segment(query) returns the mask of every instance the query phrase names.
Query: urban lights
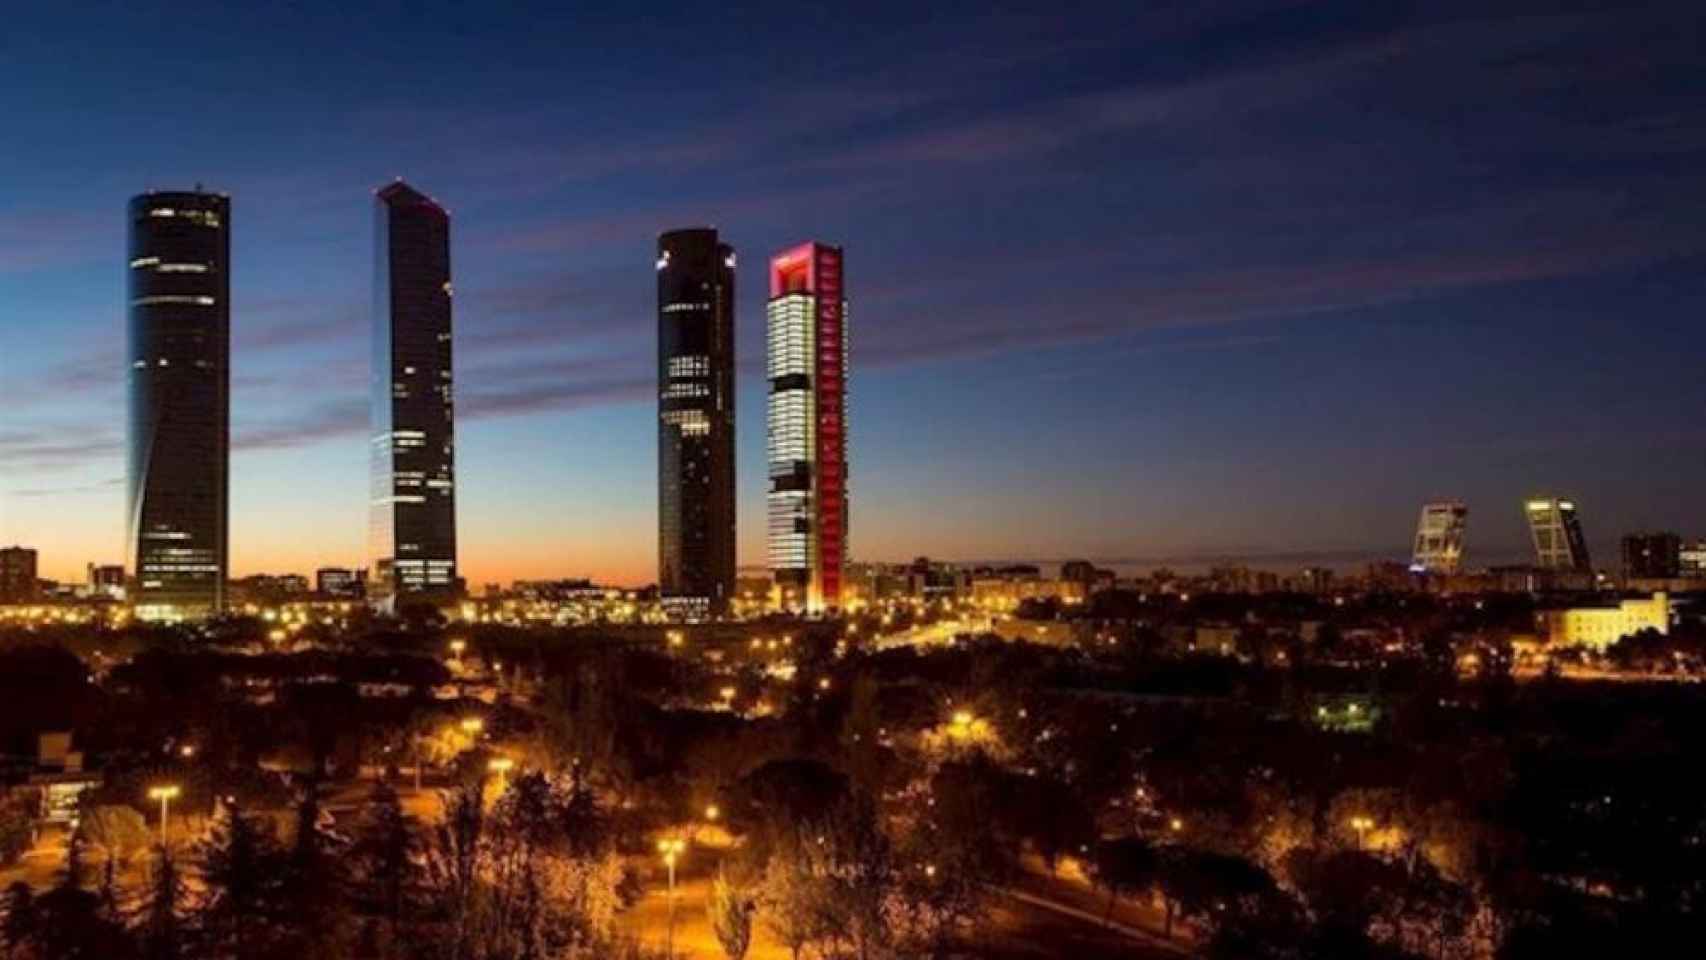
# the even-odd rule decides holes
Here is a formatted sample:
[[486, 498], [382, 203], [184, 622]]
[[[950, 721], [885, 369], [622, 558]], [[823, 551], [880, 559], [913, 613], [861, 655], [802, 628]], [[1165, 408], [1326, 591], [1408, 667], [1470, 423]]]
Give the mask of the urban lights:
[[507, 773], [514, 768], [514, 759], [507, 757], [495, 757], [488, 762], [487, 771], [494, 774], [498, 777], [498, 795], [501, 796], [507, 789]]
[[1374, 821], [1367, 816], [1357, 815], [1350, 818], [1350, 825], [1356, 836], [1358, 850], [1363, 849], [1366, 834], [1374, 827]]
[[673, 932], [675, 920], [676, 890], [676, 882], [675, 869], [677, 861], [686, 849], [686, 841], [679, 838], [666, 838], [658, 841], [657, 849], [665, 864], [668, 872], [668, 921], [666, 937], [666, 958], [673, 957]]
[[175, 784], [155, 786], [148, 791], [149, 800], [159, 800], [161, 813], [160, 818], [160, 842], [163, 848], [167, 842], [167, 829], [169, 814], [169, 805], [170, 801], [180, 796], [181, 788]]

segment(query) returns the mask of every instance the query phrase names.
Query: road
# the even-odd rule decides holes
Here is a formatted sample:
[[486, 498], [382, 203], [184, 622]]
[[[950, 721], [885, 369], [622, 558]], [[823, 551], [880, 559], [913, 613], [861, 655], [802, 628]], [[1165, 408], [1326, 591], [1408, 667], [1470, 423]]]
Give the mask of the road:
[[[1111, 927], [1103, 924], [1100, 916], [1069, 903], [1054, 902], [1045, 895], [1016, 890], [993, 893], [987, 918], [955, 953], [994, 960], [1036, 960], [1065, 956], [1080, 960], [1176, 960], [1190, 951], [1122, 920]], [[724, 956], [711, 930], [705, 907], [709, 896], [709, 879], [704, 875], [677, 878], [674, 957], [690, 960], [720, 960]], [[663, 876], [651, 877], [644, 898], [619, 918], [620, 929], [649, 948], [663, 950], [667, 938], [669, 903]], [[748, 960], [791, 960], [791, 955], [770, 933], [761, 916], [756, 921]]]

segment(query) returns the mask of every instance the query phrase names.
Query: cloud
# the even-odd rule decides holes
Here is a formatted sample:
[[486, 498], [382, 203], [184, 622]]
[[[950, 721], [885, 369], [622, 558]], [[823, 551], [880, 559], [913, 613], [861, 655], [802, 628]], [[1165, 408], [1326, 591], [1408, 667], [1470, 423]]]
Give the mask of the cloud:
[[112, 219], [73, 212], [40, 213], [25, 211], [0, 214], [0, 274], [28, 272], [89, 262], [104, 256], [119, 256], [113, 245], [116, 232]]

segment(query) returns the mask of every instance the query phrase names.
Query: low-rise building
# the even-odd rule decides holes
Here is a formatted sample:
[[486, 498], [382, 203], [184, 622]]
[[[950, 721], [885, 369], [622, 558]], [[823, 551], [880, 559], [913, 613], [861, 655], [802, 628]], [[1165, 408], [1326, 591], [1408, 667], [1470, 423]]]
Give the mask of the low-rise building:
[[1539, 626], [1549, 644], [1556, 646], [1583, 646], [1603, 650], [1624, 637], [1648, 629], [1668, 635], [1671, 618], [1671, 607], [1668, 594], [1659, 591], [1648, 598], [1624, 599], [1614, 605], [1587, 606], [1538, 611]]

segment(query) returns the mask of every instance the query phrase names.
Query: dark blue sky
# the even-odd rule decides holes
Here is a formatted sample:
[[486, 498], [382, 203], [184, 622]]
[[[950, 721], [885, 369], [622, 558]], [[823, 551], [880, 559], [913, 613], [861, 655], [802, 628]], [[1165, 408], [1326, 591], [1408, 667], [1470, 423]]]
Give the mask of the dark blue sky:
[[234, 556], [237, 573], [359, 560], [364, 532], [366, 331], [373, 187], [401, 174], [451, 207], [455, 221], [463, 560], [471, 580], [575, 573], [644, 582], [655, 569], [654, 235], [663, 228], [711, 222], [741, 251], [741, 560], [762, 557], [762, 262], [773, 251], [810, 237], [846, 246], [852, 307], [854, 551], [859, 557], [1142, 557], [1291, 551], [1402, 554], [1422, 498], [1459, 496], [1471, 505], [1471, 553], [1492, 562], [1523, 546], [1519, 499], [1539, 489], [1574, 495], [1600, 551], [1636, 525], [1705, 535], [1706, 77], [1697, 47], [1706, 19], [1698, 1], [1643, 4], [1134, 2], [1104, 4], [624, 5], [606, 14], [551, 5], [81, 4], [13, 10], [0, 42], [0, 539], [39, 544], [50, 576], [120, 554], [124, 200], [139, 189], [203, 184], [234, 195]]

